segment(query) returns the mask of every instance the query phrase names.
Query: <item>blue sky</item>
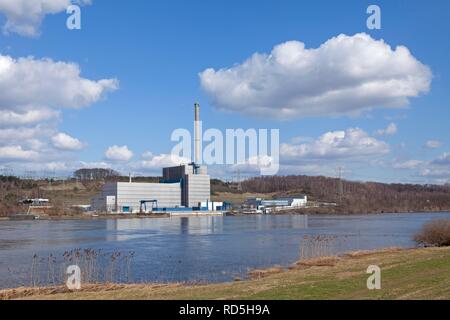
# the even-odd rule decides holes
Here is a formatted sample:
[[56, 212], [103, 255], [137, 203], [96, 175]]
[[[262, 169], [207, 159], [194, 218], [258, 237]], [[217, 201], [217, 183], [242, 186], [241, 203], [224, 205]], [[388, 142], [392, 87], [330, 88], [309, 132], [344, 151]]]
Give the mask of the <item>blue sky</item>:
[[[16, 19], [7, 4], [14, 1], [0, 0], [0, 25], [4, 26], [0, 38], [0, 54], [16, 60], [26, 56], [34, 62], [47, 57], [54, 62], [78, 64], [82, 79], [92, 80], [117, 79], [116, 85], [108, 83], [100, 97], [91, 97], [82, 105], [65, 107], [59, 98], [49, 102], [50, 109], [59, 112], [58, 116], [24, 124], [11, 121], [0, 122], [0, 167], [16, 170], [54, 171], [64, 174], [80, 166], [110, 166], [119, 170], [147, 174], [157, 172], [174, 145], [169, 138], [174, 129], [192, 127], [192, 103], [199, 101], [202, 108], [202, 119], [206, 128], [280, 128], [281, 144], [294, 145], [293, 153], [282, 162], [281, 174], [335, 175], [337, 166], [343, 166], [345, 175], [348, 179], [396, 182], [440, 183], [450, 182], [449, 96], [450, 74], [449, 53], [450, 5], [448, 1], [359, 1], [146, 1], [142, 0], [122, 1], [93, 0], [81, 8], [82, 30], [67, 30], [65, 10], [40, 15], [41, 24], [34, 23], [35, 34], [25, 34], [13, 28], [5, 29], [8, 22], [22, 23], [31, 13], [22, 12], [21, 19]], [[213, 99], [223, 91], [221, 79], [215, 77], [214, 93], [203, 86], [199, 74], [209, 68], [229, 70], [242, 64], [255, 53], [269, 54], [275, 46], [294, 40], [304, 43], [306, 49], [316, 48], [342, 33], [350, 37], [364, 32], [375, 42], [381, 39], [394, 50], [397, 45], [405, 46], [414, 59], [432, 71], [429, 90], [418, 90], [418, 97], [407, 96], [410, 103], [399, 108], [387, 108], [381, 103], [356, 114], [325, 112], [303, 116], [301, 103], [295, 106], [294, 115], [281, 119], [277, 118], [277, 104], [267, 113], [250, 112], [254, 106], [228, 105], [229, 101]], [[357, 128], [365, 134], [362, 138], [375, 145], [370, 150], [364, 149], [364, 142], [347, 145], [345, 141], [323, 146], [320, 137], [329, 132], [347, 132]], [[371, 4], [378, 4], [382, 13], [382, 30], [368, 30], [366, 9]], [[10, 134], [39, 126], [49, 126], [46, 133], [37, 133], [32, 144], [29, 137], [10, 139]], [[0, 111], [22, 113], [29, 109], [11, 107], [19, 98], [13, 97], [0, 102]], [[10, 86], [20, 87], [23, 78], [16, 77], [0, 85], [0, 90], [11, 91]], [[233, 176], [233, 171], [218, 167], [212, 170], [214, 175], [227, 178]], [[280, 77], [268, 81], [277, 82], [295, 88], [295, 78], [284, 79]], [[312, 149], [321, 147], [328, 148], [319, 156]], [[270, 97], [289, 93], [271, 91]], [[109, 158], [106, 150], [117, 145], [111, 152]], [[328, 102], [328, 111], [333, 110], [333, 103]], [[33, 81], [46, 82], [44, 77]], [[23, 85], [25, 92], [32, 85]], [[153, 155], [142, 156], [147, 151]]]

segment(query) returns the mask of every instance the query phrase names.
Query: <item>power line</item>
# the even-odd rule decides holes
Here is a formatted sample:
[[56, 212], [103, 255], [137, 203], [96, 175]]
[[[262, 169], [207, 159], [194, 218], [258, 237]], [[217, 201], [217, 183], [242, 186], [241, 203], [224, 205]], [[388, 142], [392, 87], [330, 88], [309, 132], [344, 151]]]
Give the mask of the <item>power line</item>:
[[342, 202], [343, 194], [344, 196], [343, 179], [343, 168], [344, 167], [340, 166], [338, 168], [337, 166], [338, 178], [338, 188], [337, 193], [339, 198], [339, 202]]

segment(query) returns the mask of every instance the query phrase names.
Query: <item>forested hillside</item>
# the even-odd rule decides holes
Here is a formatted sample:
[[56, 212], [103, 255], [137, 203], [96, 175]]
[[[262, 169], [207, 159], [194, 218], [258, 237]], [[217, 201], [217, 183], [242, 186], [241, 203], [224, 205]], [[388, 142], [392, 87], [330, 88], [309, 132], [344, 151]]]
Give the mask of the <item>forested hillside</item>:
[[[229, 201], [236, 199], [243, 201], [247, 195], [256, 195], [271, 198], [306, 194], [311, 202], [331, 202], [337, 205], [318, 211], [329, 213], [361, 213], [384, 212], [437, 211], [450, 211], [450, 186], [398, 184], [387, 184], [368, 182], [341, 181], [333, 178], [305, 176], [274, 176], [253, 178], [242, 182], [240, 186], [235, 183], [230, 183], [215, 179], [211, 180], [211, 192], [215, 199]], [[55, 207], [55, 214], [75, 204], [89, 204], [92, 197], [98, 193], [105, 182], [118, 181], [126, 182], [130, 178], [117, 175], [113, 172], [82, 172], [78, 171], [78, 179], [74, 178], [63, 181], [41, 180], [28, 180], [15, 177], [8, 177], [0, 176], [0, 216], [6, 216], [16, 213], [26, 211], [26, 207], [19, 205], [20, 200], [28, 197], [37, 198], [48, 198]], [[159, 182], [160, 177], [134, 177], [133, 182]]]
[[394, 212], [450, 210], [450, 186], [399, 184], [388, 184], [369, 182], [355, 182], [323, 177], [301, 176], [273, 176], [255, 178], [242, 182], [242, 192], [273, 193], [281, 195], [307, 194], [311, 200], [333, 202], [339, 204], [339, 211], [351, 213], [378, 212]]

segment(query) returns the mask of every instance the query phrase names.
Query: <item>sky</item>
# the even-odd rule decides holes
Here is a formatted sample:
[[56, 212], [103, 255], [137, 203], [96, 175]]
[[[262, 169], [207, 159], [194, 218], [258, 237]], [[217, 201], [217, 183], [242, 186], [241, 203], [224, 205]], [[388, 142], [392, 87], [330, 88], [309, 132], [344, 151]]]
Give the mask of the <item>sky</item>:
[[[62, 0], [0, 0], [0, 173], [55, 175], [67, 175], [80, 168], [104, 167], [116, 169], [124, 174], [145, 175], [159, 174], [162, 167], [176, 164], [169, 154], [176, 143], [170, 140], [173, 131], [179, 128], [192, 129], [193, 102], [200, 102], [203, 128], [232, 129], [280, 129], [280, 174], [337, 176], [339, 169], [347, 180], [441, 184], [450, 182], [450, 41], [450, 2], [446, 1], [330, 1], [234, 1]], [[232, 180], [238, 169], [242, 177], [258, 174], [250, 164], [242, 167], [214, 165], [210, 169], [211, 176]], [[81, 8], [81, 29], [69, 30], [65, 24], [69, 16], [66, 10], [73, 3]], [[381, 9], [381, 29], [369, 29], [367, 7], [374, 4]]]

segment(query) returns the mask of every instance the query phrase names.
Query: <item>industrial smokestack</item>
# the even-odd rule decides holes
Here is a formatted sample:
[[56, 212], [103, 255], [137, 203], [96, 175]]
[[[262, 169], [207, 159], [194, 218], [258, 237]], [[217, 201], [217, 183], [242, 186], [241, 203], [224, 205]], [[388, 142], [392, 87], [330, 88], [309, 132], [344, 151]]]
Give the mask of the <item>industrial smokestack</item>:
[[201, 132], [200, 111], [200, 105], [197, 103], [195, 103], [194, 108], [195, 109], [194, 122], [195, 131], [194, 134], [194, 161], [193, 159], [194, 164], [200, 164], [201, 160]]

